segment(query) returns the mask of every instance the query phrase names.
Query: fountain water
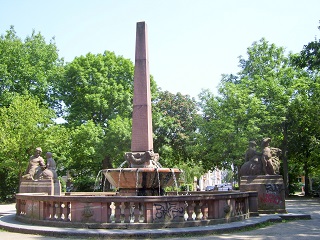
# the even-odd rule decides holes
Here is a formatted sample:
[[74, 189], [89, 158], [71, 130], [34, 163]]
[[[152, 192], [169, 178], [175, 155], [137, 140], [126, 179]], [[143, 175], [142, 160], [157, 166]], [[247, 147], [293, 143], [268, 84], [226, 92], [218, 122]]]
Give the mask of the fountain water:
[[119, 191], [119, 195], [124, 196], [132, 196], [136, 195], [141, 196], [150, 196], [163, 195], [165, 187], [174, 185], [177, 188], [176, 176], [183, 172], [179, 169], [161, 168], [118, 168], [114, 169], [106, 169], [102, 171], [108, 180], [113, 186], [117, 187]]

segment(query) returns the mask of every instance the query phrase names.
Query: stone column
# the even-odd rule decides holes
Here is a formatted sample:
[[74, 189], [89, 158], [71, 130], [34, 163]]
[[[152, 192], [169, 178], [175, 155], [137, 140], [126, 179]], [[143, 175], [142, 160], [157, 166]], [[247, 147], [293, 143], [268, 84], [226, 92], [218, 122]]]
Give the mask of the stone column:
[[136, 32], [136, 42], [135, 61], [134, 84], [133, 110], [132, 129], [132, 133], [131, 152], [143, 152], [153, 150], [152, 124], [151, 103], [150, 79], [149, 70], [148, 50], [147, 31], [147, 26], [145, 22], [138, 22]]

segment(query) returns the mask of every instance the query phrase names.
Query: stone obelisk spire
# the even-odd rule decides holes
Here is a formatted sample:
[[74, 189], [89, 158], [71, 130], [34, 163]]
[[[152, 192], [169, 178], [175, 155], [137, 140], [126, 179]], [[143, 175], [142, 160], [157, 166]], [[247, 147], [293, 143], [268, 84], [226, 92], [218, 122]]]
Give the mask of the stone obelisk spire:
[[148, 49], [147, 30], [147, 26], [145, 22], [138, 22], [136, 30], [136, 39], [135, 60], [134, 83], [133, 110], [132, 129], [132, 133], [131, 152], [143, 152], [153, 150], [152, 124], [151, 103], [150, 79], [149, 70]]

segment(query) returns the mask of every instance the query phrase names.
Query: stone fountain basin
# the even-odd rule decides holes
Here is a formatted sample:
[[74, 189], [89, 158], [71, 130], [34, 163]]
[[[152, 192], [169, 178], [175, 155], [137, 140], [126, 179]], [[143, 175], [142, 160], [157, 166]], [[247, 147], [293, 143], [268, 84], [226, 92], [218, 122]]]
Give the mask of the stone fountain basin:
[[175, 168], [118, 168], [114, 169], [106, 169], [102, 170], [104, 175], [111, 184], [115, 187], [119, 189], [137, 189], [142, 188], [146, 189], [159, 188], [159, 181], [160, 183], [160, 187], [163, 188], [167, 186], [171, 186], [175, 185], [175, 181], [177, 181], [182, 170]]

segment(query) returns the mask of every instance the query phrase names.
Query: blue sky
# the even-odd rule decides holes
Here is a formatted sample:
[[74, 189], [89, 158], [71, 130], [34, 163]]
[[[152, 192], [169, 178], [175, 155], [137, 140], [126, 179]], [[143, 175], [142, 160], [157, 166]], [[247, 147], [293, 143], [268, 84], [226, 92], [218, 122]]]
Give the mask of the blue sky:
[[236, 73], [238, 69], [238, 55], [246, 56], [246, 50], [253, 42], [265, 37], [269, 42], [286, 48], [288, 52], [299, 52], [305, 44], [319, 37], [320, 0], [223, 0], [86, 0], [0, 0], [0, 35], [9, 29], [10, 25], [14, 26], [18, 36], [23, 39], [34, 30], [41, 33], [49, 41], [54, 36], [59, 50], [60, 57], [64, 57], [66, 62], [70, 62], [77, 56], [84, 55], [90, 52], [96, 54], [108, 50], [134, 61], [136, 21], [144, 21], [148, 24], [150, 73], [154, 76], [158, 86], [173, 93], [179, 92], [196, 97], [204, 88], [216, 92], [222, 74]]

